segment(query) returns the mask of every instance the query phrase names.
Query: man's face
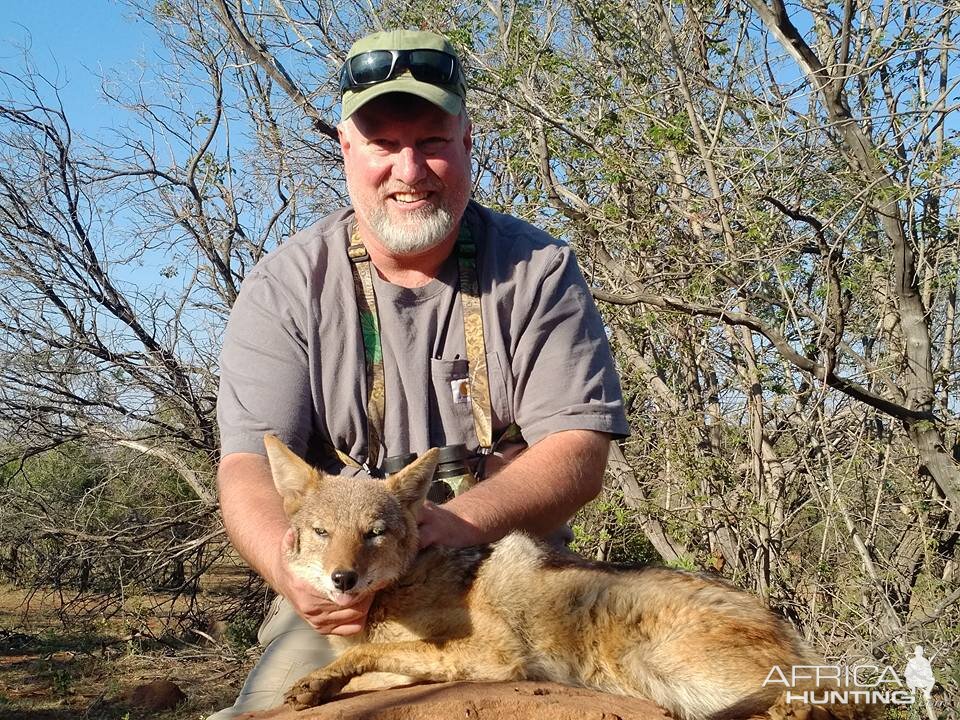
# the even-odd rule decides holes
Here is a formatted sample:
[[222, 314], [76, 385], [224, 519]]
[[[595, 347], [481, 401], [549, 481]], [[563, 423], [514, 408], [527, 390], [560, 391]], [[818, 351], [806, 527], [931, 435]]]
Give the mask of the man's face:
[[411, 95], [392, 93], [368, 102], [338, 128], [343, 154], [349, 194], [359, 221], [390, 251], [399, 254], [417, 254], [437, 245], [455, 231], [469, 200], [471, 181], [470, 149], [470, 122], [448, 114], [433, 104]]

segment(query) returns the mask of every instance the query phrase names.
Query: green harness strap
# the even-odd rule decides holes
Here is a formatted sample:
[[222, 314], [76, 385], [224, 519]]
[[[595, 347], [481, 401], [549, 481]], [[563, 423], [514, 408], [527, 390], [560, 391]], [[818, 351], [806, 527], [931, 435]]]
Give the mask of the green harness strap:
[[[373, 283], [374, 267], [354, 225], [349, 246], [347, 250], [352, 266], [356, 302], [362, 330], [366, 370], [367, 404], [367, 463], [360, 463], [336, 448], [332, 448], [340, 460], [351, 467], [365, 467], [368, 471], [377, 468], [385, 415], [385, 390], [379, 317]], [[492, 415], [481, 307], [476, 265], [476, 247], [466, 223], [462, 223], [456, 246], [467, 358], [469, 367], [468, 388], [475, 430], [481, 454], [488, 454], [492, 447]]]

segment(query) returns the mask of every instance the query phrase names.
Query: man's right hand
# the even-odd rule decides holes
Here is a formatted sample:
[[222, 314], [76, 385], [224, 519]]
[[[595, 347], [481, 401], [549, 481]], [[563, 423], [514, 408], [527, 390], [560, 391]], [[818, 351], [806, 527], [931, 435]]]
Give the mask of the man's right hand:
[[294, 532], [291, 528], [283, 537], [275, 575], [276, 590], [282, 594], [302, 618], [316, 630], [323, 634], [346, 636], [360, 632], [364, 627], [368, 611], [374, 596], [370, 594], [360, 599], [357, 603], [347, 606], [339, 605], [333, 602], [321, 591], [292, 572], [287, 561], [294, 542]]

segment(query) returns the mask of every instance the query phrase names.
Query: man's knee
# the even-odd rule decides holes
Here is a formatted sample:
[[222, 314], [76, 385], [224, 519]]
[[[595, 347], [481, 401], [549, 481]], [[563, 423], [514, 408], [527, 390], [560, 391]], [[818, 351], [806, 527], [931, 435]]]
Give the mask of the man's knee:
[[209, 716], [206, 720], [230, 720], [243, 713], [269, 709], [282, 704], [285, 693], [297, 680], [314, 670], [324, 666], [336, 659], [338, 653], [328, 637], [319, 633], [297, 615], [286, 601], [278, 600], [271, 607], [258, 633], [258, 637], [264, 646], [263, 654], [249, 674], [234, 705]]

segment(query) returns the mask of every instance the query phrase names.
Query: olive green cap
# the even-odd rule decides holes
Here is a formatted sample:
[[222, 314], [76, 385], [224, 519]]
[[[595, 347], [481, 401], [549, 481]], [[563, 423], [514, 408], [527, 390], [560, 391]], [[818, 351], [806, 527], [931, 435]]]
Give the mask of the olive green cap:
[[341, 121], [346, 119], [365, 104], [378, 97], [393, 92], [408, 93], [422, 98], [436, 105], [451, 115], [460, 114], [466, 95], [466, 87], [461, 64], [456, 52], [447, 39], [436, 33], [411, 30], [395, 30], [370, 34], [355, 42], [348, 52], [347, 60], [358, 55], [375, 50], [412, 50], [425, 49], [438, 50], [457, 57], [458, 76], [452, 85], [441, 86], [417, 80], [408, 72], [357, 91], [348, 90], [343, 93], [341, 111]]

